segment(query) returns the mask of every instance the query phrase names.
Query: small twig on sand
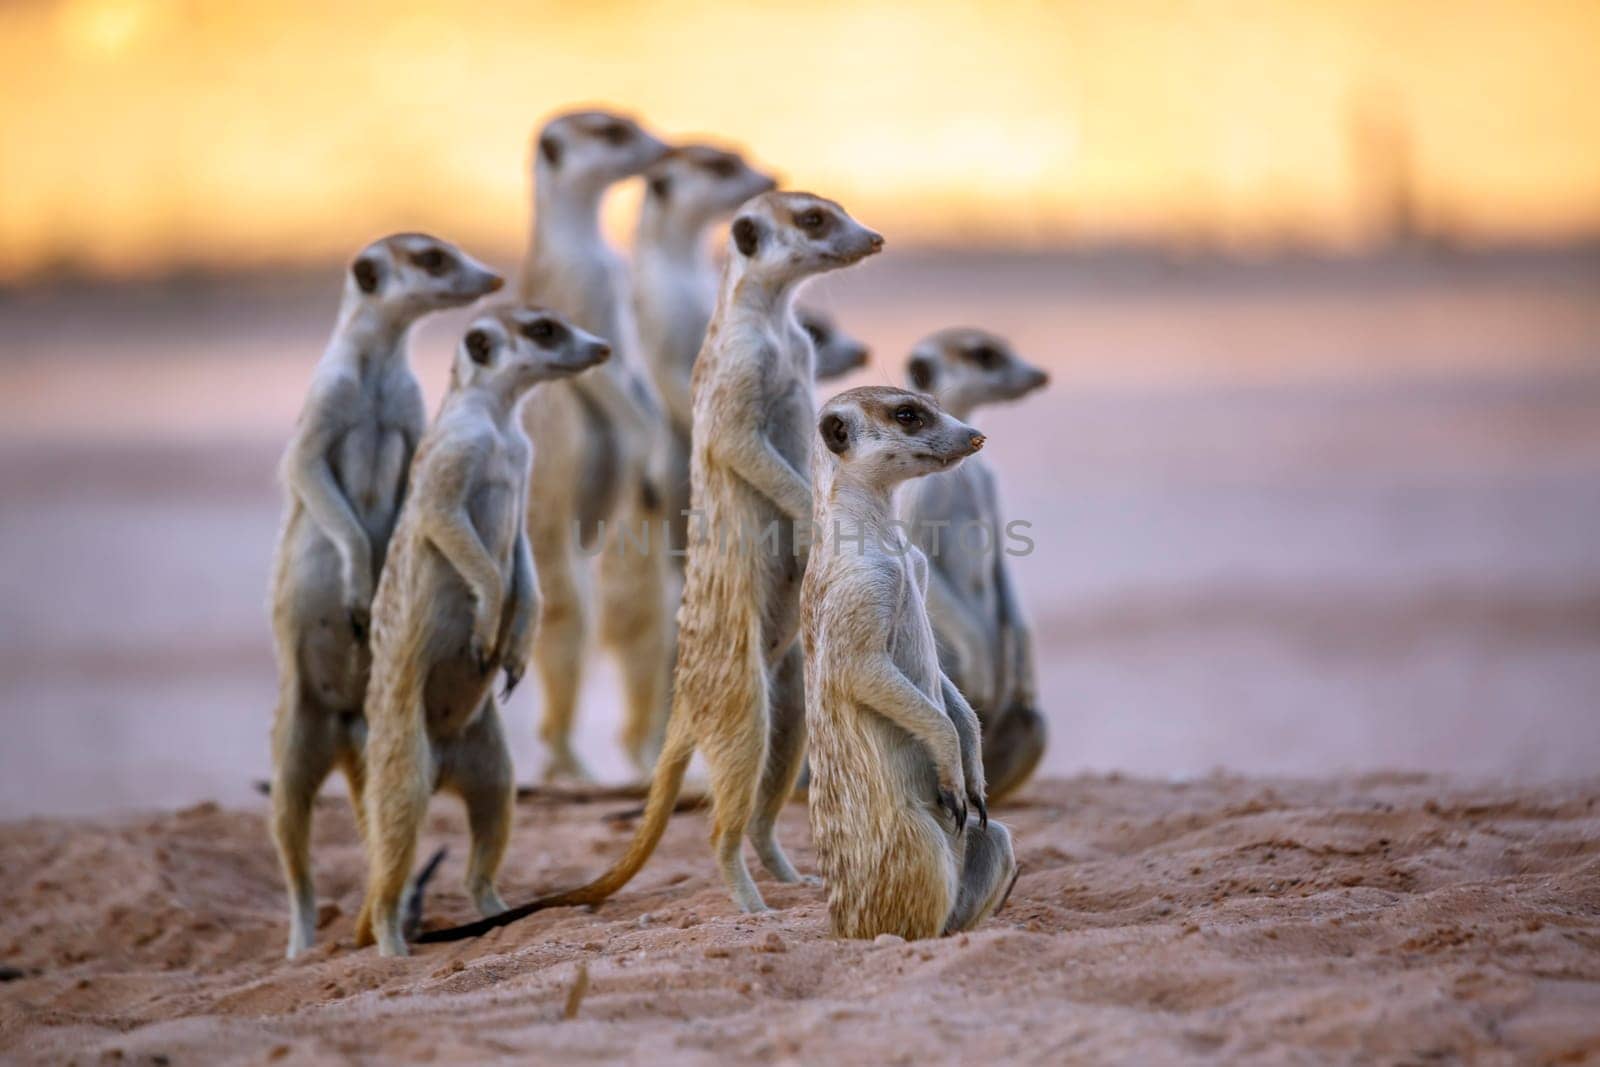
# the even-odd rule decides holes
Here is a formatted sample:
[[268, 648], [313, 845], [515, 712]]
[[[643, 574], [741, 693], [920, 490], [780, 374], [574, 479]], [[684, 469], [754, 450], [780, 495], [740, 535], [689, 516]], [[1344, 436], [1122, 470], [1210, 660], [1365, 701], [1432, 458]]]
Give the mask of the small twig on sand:
[[579, 804], [628, 800], [643, 800], [648, 794], [648, 783], [637, 783], [621, 785], [575, 784], [543, 784], [519, 785], [516, 790], [516, 796], [519, 801], [530, 801], [552, 803], [575, 803]]
[[577, 964], [574, 980], [567, 993], [561, 1017], [565, 1020], [571, 1020], [575, 1018], [578, 1012], [582, 1001], [588, 990], [589, 984], [589, 975], [586, 962], [580, 960]]

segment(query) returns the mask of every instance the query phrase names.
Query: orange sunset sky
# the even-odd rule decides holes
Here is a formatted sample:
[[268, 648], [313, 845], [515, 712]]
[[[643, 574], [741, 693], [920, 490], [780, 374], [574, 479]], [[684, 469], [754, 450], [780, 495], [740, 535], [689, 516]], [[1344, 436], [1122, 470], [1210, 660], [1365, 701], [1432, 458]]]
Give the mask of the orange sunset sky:
[[[623, 2], [482, 4], [184, 0], [13, 0], [0, 6], [0, 160], [0, 279], [17, 279], [56, 267], [107, 274], [323, 261], [391, 228], [421, 228], [491, 250], [515, 249], [525, 229], [527, 135], [541, 115], [576, 102], [614, 102], [670, 137], [714, 134], [908, 244], [964, 240], [1026, 245], [1124, 239], [1202, 241], [1240, 250], [1294, 241], [1344, 250], [1375, 241], [1399, 188], [1418, 225], [1466, 240], [1560, 240], [1600, 232], [1600, 4], [1590, 0], [1240, 0], [1236, 2], [914, 3]], [[626, 196], [611, 222], [625, 236]]]

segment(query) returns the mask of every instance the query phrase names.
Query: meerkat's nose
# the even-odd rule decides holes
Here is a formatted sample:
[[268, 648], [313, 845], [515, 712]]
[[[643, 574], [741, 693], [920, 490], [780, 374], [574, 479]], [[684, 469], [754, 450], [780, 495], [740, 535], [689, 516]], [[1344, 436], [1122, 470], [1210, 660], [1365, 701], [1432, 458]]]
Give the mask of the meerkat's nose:
[[878, 233], [869, 231], [868, 239], [871, 249], [875, 252], [881, 250], [884, 246], [885, 242], [883, 236]]
[[505, 284], [505, 278], [497, 274], [492, 274], [489, 278], [486, 284], [487, 291], [491, 293], [501, 290]]
[[593, 351], [595, 358], [602, 361], [608, 359], [612, 353], [612, 348], [607, 342], [599, 342], [594, 346]]
[[982, 449], [987, 437], [979, 431], [971, 431], [969, 435], [970, 448], [972, 452], [976, 452]]

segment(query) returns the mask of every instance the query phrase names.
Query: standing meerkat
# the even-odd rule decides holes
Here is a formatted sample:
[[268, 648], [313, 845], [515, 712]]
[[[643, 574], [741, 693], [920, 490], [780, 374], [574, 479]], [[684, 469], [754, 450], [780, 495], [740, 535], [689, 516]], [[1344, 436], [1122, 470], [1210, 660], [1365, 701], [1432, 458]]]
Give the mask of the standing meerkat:
[[493, 882], [509, 836], [514, 791], [511, 765], [492, 688], [493, 672], [504, 669], [507, 694], [521, 677], [529, 654], [537, 610], [535, 572], [524, 524], [531, 446], [517, 419], [522, 400], [537, 383], [574, 375], [608, 358], [609, 345], [543, 310], [502, 306], [479, 314], [465, 334], [454, 364], [450, 391], [416, 452], [412, 481], [374, 601], [373, 678], [368, 704], [371, 787], [367, 793], [368, 884], [356, 934], [358, 946], [376, 941], [385, 956], [407, 954], [401, 927], [402, 898], [429, 796], [438, 788], [457, 793], [465, 803], [472, 840], [465, 885], [482, 915], [504, 910]]
[[713, 317], [693, 373], [692, 501], [699, 518], [689, 546], [671, 716], [640, 826], [623, 857], [601, 876], [583, 887], [530, 902], [484, 921], [422, 935], [422, 942], [472, 937], [547, 907], [598, 904], [624, 886], [649, 858], [666, 827], [693, 752], [699, 748], [707, 760], [712, 804], [712, 847], [735, 904], [746, 913], [767, 907], [746, 866], [741, 845], [747, 831], [766, 870], [781, 882], [800, 880], [775, 838], [775, 819], [793, 789], [805, 747], [803, 664], [797, 640], [800, 589], [811, 517], [811, 488], [807, 475], [813, 430], [813, 354], [810, 340], [793, 315], [793, 292], [809, 276], [853, 264], [883, 248], [883, 239], [830, 201], [802, 192], [767, 192], [744, 205], [731, 228], [731, 245]]
[[815, 308], [798, 307], [796, 316], [811, 340], [816, 354], [815, 377], [818, 382], [835, 379], [865, 366], [871, 353], [866, 345], [840, 329], [830, 317]]
[[502, 278], [449, 244], [428, 235], [408, 233], [384, 237], [363, 248], [348, 270], [335, 330], [313, 375], [306, 402], [279, 468], [287, 507], [275, 552], [270, 598], [278, 671], [278, 699], [273, 730], [272, 831], [286, 883], [291, 916], [287, 954], [291, 959], [314, 943], [316, 911], [309, 850], [312, 803], [319, 788], [336, 765], [346, 774], [359, 825], [362, 820], [364, 701], [370, 663], [367, 634], [373, 590], [404, 498], [410, 461], [426, 424], [422, 393], [407, 359], [412, 324], [429, 312], [465, 305], [502, 286]]
[[667, 456], [662, 483], [665, 513], [673, 547], [681, 550], [671, 558], [681, 568], [687, 541], [687, 512], [690, 506], [691, 377], [717, 298], [717, 272], [706, 243], [709, 230], [752, 197], [775, 188], [775, 178], [751, 167], [740, 155], [704, 144], [680, 145], [646, 172], [646, 193], [640, 209], [635, 245], [633, 295], [643, 354], [664, 406], [667, 426]]
[[803, 584], [802, 606], [808, 729], [812, 737], [809, 809], [813, 838], [826, 885], [831, 928], [837, 936], [868, 939], [887, 932], [912, 940], [969, 929], [1001, 906], [1017, 874], [1010, 836], [1003, 824], [988, 820], [978, 718], [940, 666], [926, 607], [928, 560], [906, 540], [894, 512], [895, 489], [905, 480], [948, 469], [983, 446], [984, 436], [914, 393], [878, 387], [848, 390], [827, 403], [817, 424], [823, 444], [813, 467], [818, 535]]
[[[981, 458], [914, 482], [904, 495], [902, 515], [930, 560], [928, 603], [945, 670], [976, 709], [983, 724], [984, 756], [992, 797], [998, 802], [1018, 790], [1035, 770], [1046, 747], [1047, 726], [1037, 707], [1036, 677], [1031, 632], [1010, 576], [1004, 547], [1006, 540], [995, 473]], [[1021, 359], [1004, 339], [980, 329], [954, 328], [937, 332], [915, 346], [908, 362], [908, 379], [914, 390], [931, 395], [952, 416], [965, 420], [980, 406], [1018, 399], [1048, 384], [1047, 373]], [[979, 545], [974, 530], [984, 534]]]
[[[663, 515], [659, 473], [665, 430], [653, 387], [632, 361], [636, 339], [625, 266], [600, 232], [600, 205], [608, 188], [647, 169], [669, 149], [627, 117], [596, 111], [561, 114], [542, 128], [534, 149], [535, 218], [520, 285], [521, 298], [560, 313], [579, 328], [608, 338], [616, 353], [601, 372], [539, 390], [525, 407], [525, 425], [536, 446], [527, 520], [541, 583], [542, 611], [536, 656], [543, 696], [540, 735], [548, 754], [544, 778], [588, 778], [570, 743], [587, 644], [590, 610], [589, 567], [579, 554], [600, 542], [600, 526], [609, 520], [611, 528], [599, 555], [600, 639], [616, 656], [624, 684], [623, 746], [640, 771], [647, 774], [665, 710], [669, 667], [666, 551], [659, 526]], [[644, 529], [655, 533], [647, 549], [638, 541]]]

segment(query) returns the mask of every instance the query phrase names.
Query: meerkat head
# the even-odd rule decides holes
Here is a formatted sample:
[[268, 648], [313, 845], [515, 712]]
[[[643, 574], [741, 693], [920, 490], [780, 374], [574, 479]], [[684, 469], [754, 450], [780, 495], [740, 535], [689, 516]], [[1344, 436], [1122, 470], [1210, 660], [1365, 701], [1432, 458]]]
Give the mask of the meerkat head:
[[848, 266], [883, 249], [883, 237], [854, 220], [837, 203], [805, 192], [775, 191], [759, 195], [742, 206], [730, 229], [730, 269], [742, 278], [753, 279], [771, 288], [782, 288], [808, 276]]
[[562, 186], [598, 192], [611, 184], [641, 173], [669, 152], [669, 146], [645, 130], [632, 117], [596, 110], [571, 112], [554, 117], [540, 130], [534, 148], [535, 173]]
[[365, 247], [351, 264], [347, 274], [346, 297], [410, 315], [466, 305], [503, 287], [504, 278], [446, 241], [421, 233], [402, 233], [382, 238]]
[[815, 376], [819, 381], [838, 377], [865, 366], [870, 354], [867, 346], [839, 329], [827, 315], [813, 308], [801, 307], [796, 309], [796, 318], [812, 342], [816, 353]]
[[702, 144], [688, 144], [674, 148], [646, 171], [647, 192], [643, 211], [671, 218], [687, 231], [699, 231], [731, 213], [752, 197], [776, 188], [776, 178], [750, 166], [739, 154]]
[[826, 402], [819, 416], [818, 431], [823, 445], [842, 475], [887, 490], [903, 480], [949, 469], [982, 448], [985, 435], [943, 411], [929, 396], [890, 387], [863, 387], [845, 391]]
[[964, 413], [984, 404], [1018, 399], [1048, 383], [1048, 374], [1019, 357], [1007, 341], [989, 332], [971, 328], [950, 328], [933, 334], [917, 344], [908, 360], [907, 373], [911, 388], [937, 397], [942, 405], [953, 411]]
[[556, 314], [533, 306], [508, 304], [486, 308], [472, 320], [459, 345], [452, 371], [452, 386], [488, 385], [501, 387], [517, 397], [539, 382], [575, 375], [610, 358], [611, 348], [607, 342], [576, 327]]

